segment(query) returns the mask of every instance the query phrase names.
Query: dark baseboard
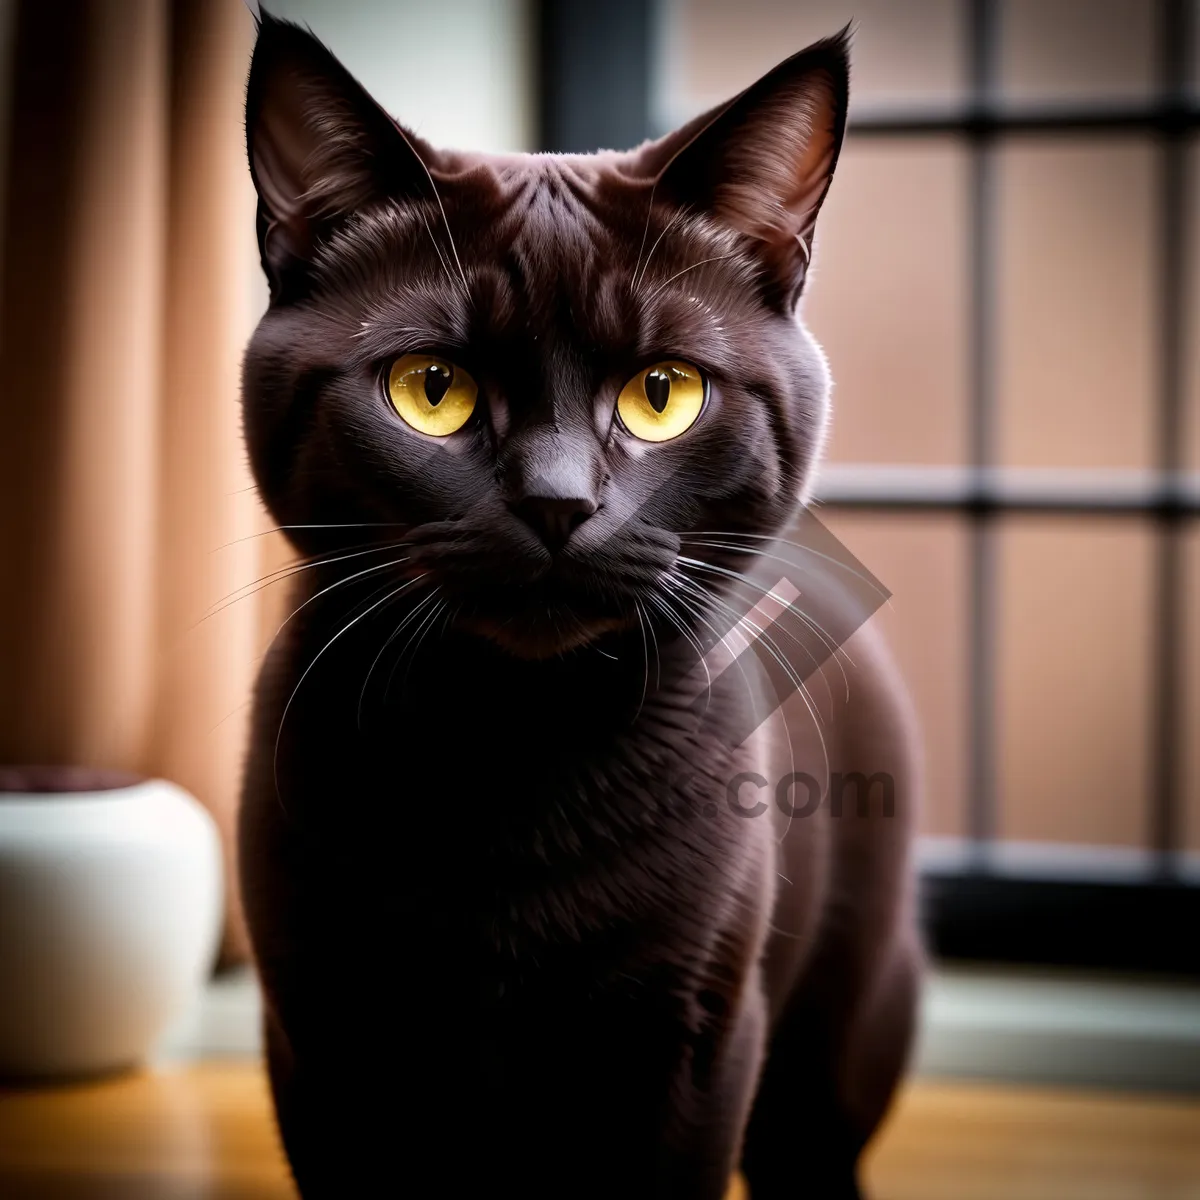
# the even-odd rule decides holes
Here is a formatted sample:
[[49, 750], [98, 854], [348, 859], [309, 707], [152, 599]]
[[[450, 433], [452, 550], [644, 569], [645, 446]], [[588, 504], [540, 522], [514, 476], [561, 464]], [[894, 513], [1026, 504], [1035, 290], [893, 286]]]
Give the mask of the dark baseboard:
[[993, 875], [983, 872], [944, 872], [926, 869], [922, 874], [922, 910], [929, 947], [938, 959], [1072, 967], [1200, 977], [1200, 887], [1186, 883], [1066, 881]]

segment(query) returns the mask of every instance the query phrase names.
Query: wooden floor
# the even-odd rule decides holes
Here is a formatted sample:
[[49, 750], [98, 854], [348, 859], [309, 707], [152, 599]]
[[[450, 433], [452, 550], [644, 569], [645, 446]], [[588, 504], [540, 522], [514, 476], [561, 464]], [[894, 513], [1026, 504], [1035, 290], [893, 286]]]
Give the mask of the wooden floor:
[[[1200, 1200], [1200, 1102], [921, 1082], [910, 1086], [869, 1160], [866, 1174], [873, 1200]], [[250, 1063], [206, 1064], [55, 1090], [0, 1091], [0, 1198], [18, 1200], [295, 1200], [275, 1139], [263, 1077]]]

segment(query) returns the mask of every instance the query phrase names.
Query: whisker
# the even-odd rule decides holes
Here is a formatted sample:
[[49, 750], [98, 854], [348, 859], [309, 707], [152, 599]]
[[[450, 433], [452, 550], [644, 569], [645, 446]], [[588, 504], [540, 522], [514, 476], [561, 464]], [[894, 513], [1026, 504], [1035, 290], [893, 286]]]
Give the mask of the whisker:
[[329, 523], [276, 525], [269, 528], [222, 544], [212, 549], [209, 553], [216, 553], [222, 550], [236, 546], [248, 541], [291, 530], [334, 529], [387, 528], [404, 527], [405, 523], [401, 522], [353, 522], [351, 523]]
[[[417, 618], [435, 598], [437, 594], [435, 590], [420, 599], [389, 637], [387, 644], [394, 642], [395, 638]], [[392, 665], [385, 685], [384, 694], [385, 703], [389, 694], [398, 664], [407, 650], [407, 642], [405, 647]], [[414, 634], [410, 633], [409, 642]]]
[[236, 715], [248, 708], [253, 704], [253, 697], [251, 696], [238, 705], [213, 726], [209, 729], [208, 733], [210, 736]]
[[751, 620], [748, 615], [738, 613], [736, 609], [715, 595], [711, 595], [711, 601], [725, 611], [727, 615], [734, 618], [739, 625], [743, 625], [756, 635], [756, 639], [764, 643], [784, 672], [791, 683], [800, 691], [807, 693], [806, 686], [791, 663], [786, 659], [766, 628]]
[[674, 281], [693, 270], [712, 263], [726, 260], [737, 256], [735, 251], [726, 254], [709, 257], [692, 264], [675, 273], [657, 287], [646, 300], [652, 300]]
[[[676, 600], [711, 632], [715, 640], [709, 652], [719, 645], [723, 646], [730, 656], [731, 661], [738, 662], [742, 653], [751, 645], [738, 630], [738, 634], [743, 644], [738, 648], [730, 643], [729, 638], [736, 630], [736, 626], [730, 628], [723, 633], [708, 618], [705, 611], [710, 601], [708, 591], [701, 585], [700, 581], [692, 580], [677, 572], [670, 572], [664, 582], [676, 589], [686, 587], [689, 594], [695, 598], [691, 602], [677, 591], [672, 593]], [[704, 608], [696, 608], [699, 604]]]
[[[774, 601], [796, 616], [818, 636], [838, 666], [843, 678], [846, 697], [849, 700], [849, 681], [845, 669], [837, 655], [841, 654], [853, 667], [855, 662], [849, 655], [816, 620], [793, 603], [786, 600], [771, 589], [740, 572], [701, 560], [680, 556], [679, 561], [698, 569], [714, 573], [756, 590], [765, 597]], [[791, 631], [784, 628], [784, 632], [806, 651], [810, 659], [825, 679], [823, 666], [812, 653]], [[832, 705], [832, 693], [829, 699]], [[826, 679], [827, 691], [829, 686]]]
[[[635, 294], [640, 288], [651, 261], [663, 240], [681, 218], [682, 214], [677, 213], [671, 217], [658, 236], [652, 247], [640, 274], [635, 273], [633, 288]], [[647, 232], [651, 213], [648, 210], [647, 217]], [[653, 199], [653, 193], [650, 200], [652, 205]]]
[[[742, 650], [736, 650], [728, 643], [728, 633], [722, 634], [699, 607], [683, 595], [673, 593], [675, 600], [696, 620], [706, 627], [713, 635], [716, 640], [715, 644], [724, 645], [742, 677], [748, 695], [753, 700], [753, 690], [742, 659], [742, 653], [749, 645], [748, 641]], [[686, 583], [695, 583], [674, 572], [670, 572], [663, 580], [667, 585], [677, 587]], [[699, 603], [708, 604], [708, 597], [703, 588], [698, 588], [701, 598]], [[706, 674], [709, 667], [705, 661]]]
[[443, 270], [451, 286], [457, 288], [458, 284], [454, 277], [428, 222], [425, 213], [421, 210], [420, 215]]
[[[842, 677], [844, 698], [848, 702], [850, 698], [850, 688], [849, 679], [842, 658], [852, 666], [856, 666], [850, 657], [817, 622], [810, 618], [807, 613], [793, 605], [787, 605], [788, 610], [795, 614], [817, 637], [828, 653], [826, 657], [836, 664]], [[820, 676], [825, 687], [831, 710], [833, 706], [832, 690], [824, 666], [825, 659], [819, 658], [808, 645], [776, 619], [775, 623], [783, 633], [802, 649]], [[752, 589], [763, 597], [782, 602], [774, 592], [752, 580], [734, 581], [747, 589]]]
[[636, 293], [638, 276], [641, 268], [642, 256], [645, 250], [649, 227], [653, 211], [653, 206], [657, 184], [657, 178], [651, 186], [646, 212], [646, 219], [644, 224], [643, 233], [633, 274], [632, 292]]
[[711, 689], [712, 681], [702, 646], [697, 638], [687, 629], [685, 624], [671, 608], [665, 597], [649, 594], [646, 599], [657, 608], [679, 632], [691, 647], [696, 651], [700, 665], [704, 671], [706, 679], [705, 704], [700, 720], [706, 716], [711, 698]]
[[[769, 589], [754, 581], [747, 578], [739, 578], [725, 569], [697, 560], [681, 557], [680, 561], [699, 569], [711, 571], [723, 577], [731, 577], [736, 582], [753, 588], [762, 595], [772, 599], [802, 618], [806, 615]], [[777, 627], [801, 649], [821, 675], [827, 691], [831, 708], [833, 704], [832, 692], [824, 672], [823, 665], [808, 646], [803, 642], [790, 630], [775, 621], [772, 626]], [[847, 699], [849, 698], [849, 683], [844, 669], [836, 658], [837, 646], [832, 644], [832, 640], [822, 636], [822, 642], [827, 648], [832, 646], [831, 654], [838, 663], [842, 673]], [[810, 622], [807, 627], [814, 628], [815, 623]], [[736, 611], [729, 607], [729, 611]]]
[[[795, 749], [785, 705], [779, 704], [775, 710], [782, 722], [787, 740], [789, 762], [791, 771], [794, 775], [796, 767]], [[829, 773], [829, 758], [820, 724], [801, 686], [801, 693], [820, 742], [827, 778]], [[789, 833], [794, 817], [789, 814], [786, 823], [777, 838], [777, 843], [781, 845]], [[735, 660], [740, 670], [749, 694], [754, 697], [740, 655]], [[684, 577], [681, 581], [693, 583]], [[714, 595], [710, 597], [714, 601], [718, 598]]]
[[[783, 544], [812, 555], [842, 569], [869, 586], [887, 600], [887, 592], [872, 580], [835, 558], [802, 543], [777, 536], [752, 534], [738, 531], [691, 531], [680, 535], [682, 541], [690, 541], [698, 537], [710, 536], [727, 538], [736, 537]], [[745, 547], [745, 552], [751, 552], [753, 548]], [[780, 558], [781, 563], [788, 561]]]
[[644, 679], [639, 703], [632, 722], [635, 723], [640, 715], [645, 701], [648, 688], [649, 672], [649, 648], [645, 628], [645, 618], [643, 610], [639, 601], [635, 598], [634, 603], [638, 618], [642, 638], [644, 657]]
[[[710, 563], [704, 560], [686, 559], [689, 563], [702, 565], [707, 568], [727, 574], [731, 578], [736, 578], [763, 591], [779, 603], [790, 609], [816, 632], [823, 635], [827, 645], [833, 653], [840, 649], [831, 636], [807, 612], [767, 589], [764, 585], [743, 572], [722, 565]], [[753, 547], [743, 548], [721, 543], [689, 540], [687, 544], [722, 549], [742, 549], [760, 559], [778, 561], [790, 566], [788, 560]]]
[[[718, 606], [739, 625], [744, 625], [756, 634], [758, 640], [762, 642], [801, 696], [812, 720], [821, 746], [827, 778], [830, 770], [830, 761], [819, 714], [808, 690], [791, 665], [782, 654], [774, 640], [767, 631], [729, 605], [710, 590], [708, 596], [710, 602]], [[783, 717], [786, 726], [786, 716], [781, 702], [778, 709]], [[794, 756], [789, 732], [789, 750], [794, 765]], [[681, 577], [694, 587], [696, 581]]]
[[[384, 697], [386, 701], [394, 681], [396, 671], [411, 649], [415, 653], [420, 644], [419, 640], [413, 645], [415, 639], [422, 638], [427, 622], [435, 618], [443, 601], [438, 600], [429, 611], [417, 627], [410, 634], [405, 646], [393, 664], [385, 686]], [[437, 600], [437, 590], [428, 595], [414, 611], [414, 615], [432, 601]], [[405, 673], [405, 681], [411, 668], [411, 658]]]
[[449, 602], [444, 599], [440, 599], [431, 611], [427, 621], [423, 622], [421, 627], [417, 634], [412, 650], [408, 668], [406, 670], [406, 680], [412, 665], [419, 653], [422, 644], [430, 631], [437, 622], [439, 616], [450, 608]]
[[456, 246], [443, 202], [431, 172], [422, 159], [417, 155], [421, 164], [442, 218], [442, 222], [447, 234], [448, 241], [461, 279], [465, 299], [470, 301], [470, 288]]
[[299, 559], [258, 578], [251, 583], [245, 584], [215, 602], [197, 624], [202, 623], [234, 604], [249, 598], [274, 583], [280, 582], [304, 571], [372, 554], [401, 548], [401, 543], [387, 542], [345, 554], [332, 554], [307, 560]]
[[383, 655], [403, 630], [421, 610], [435, 593], [431, 593], [420, 601], [396, 627], [383, 643], [372, 662], [364, 679], [357, 707], [356, 720], [356, 725], [361, 731], [362, 725], [362, 717], [365, 697], [371, 677]]
[[[779, 562], [787, 566], [795, 566], [790, 560], [757, 547], [744, 547], [730, 543], [710, 541], [691, 538], [680, 538], [682, 544], [727, 550], [752, 555], [761, 560]], [[890, 599], [883, 590], [876, 589], [886, 600]], [[854, 574], [866, 582], [867, 580], [855, 572]]]
[[[317, 592], [297, 606], [281, 623], [272, 637], [263, 655], [264, 660], [285, 627], [306, 607], [321, 597], [336, 589], [374, 572], [379, 572], [408, 561], [406, 557], [379, 564], [338, 580]], [[425, 576], [417, 576], [418, 580]]]
[[279, 787], [278, 772], [278, 760], [280, 743], [286, 720], [296, 696], [304, 682], [326, 652], [346, 633], [383, 604], [408, 587], [426, 577], [427, 572], [391, 590], [381, 599], [376, 601], [342, 626], [325, 644], [304, 670], [288, 698], [281, 716], [276, 738], [273, 757], [273, 772], [277, 796], [282, 807], [283, 802]]
[[[682, 595], [676, 594], [675, 599], [712, 632], [720, 644], [724, 644], [733, 654], [733, 663], [737, 667], [750, 702], [754, 705], [755, 693], [744, 665], [742, 652], [733, 652], [728, 646], [725, 635], [721, 634], [714, 624]], [[700, 596], [700, 603], [710, 603], [715, 597], [697, 582], [677, 572], [671, 571], [665, 577], [665, 582], [677, 586], [683, 585]], [[786, 709], [781, 704], [777, 710], [783, 724], [788, 743], [789, 761], [793, 774], [795, 770], [795, 754]], [[781, 845], [790, 828], [792, 819], [789, 815], [787, 822], [776, 841]], [[821, 737], [818, 725], [818, 736]], [[707, 675], [707, 662], [705, 668]]]
[[647, 615], [646, 628], [653, 646], [655, 661], [656, 691], [661, 689], [661, 656], [656, 634], [654, 630], [653, 623], [648, 614]]

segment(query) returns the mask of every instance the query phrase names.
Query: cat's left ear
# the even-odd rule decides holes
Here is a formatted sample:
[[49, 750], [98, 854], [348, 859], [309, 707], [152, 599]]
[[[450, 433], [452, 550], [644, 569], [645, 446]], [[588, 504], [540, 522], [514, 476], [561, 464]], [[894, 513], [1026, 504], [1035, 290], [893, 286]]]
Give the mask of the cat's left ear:
[[732, 100], [691, 121], [672, 134], [635, 152], [634, 173], [655, 179], [654, 200], [702, 212], [752, 239], [765, 269], [768, 290], [779, 303], [791, 307], [799, 298], [809, 263], [816, 220], [833, 176], [845, 132], [849, 87], [849, 26], [787, 59]]

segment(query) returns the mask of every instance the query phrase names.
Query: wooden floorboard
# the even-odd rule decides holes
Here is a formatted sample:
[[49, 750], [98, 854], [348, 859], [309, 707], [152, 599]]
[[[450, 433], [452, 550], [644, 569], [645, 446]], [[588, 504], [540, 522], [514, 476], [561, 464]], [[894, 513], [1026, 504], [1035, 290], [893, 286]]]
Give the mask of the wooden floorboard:
[[[1194, 1100], [923, 1082], [909, 1086], [865, 1165], [873, 1200], [1200, 1200], [1200, 1102]], [[259, 1070], [248, 1062], [212, 1062], [67, 1088], [0, 1091], [0, 1198], [15, 1200], [295, 1200], [271, 1122], [265, 1083]]]

